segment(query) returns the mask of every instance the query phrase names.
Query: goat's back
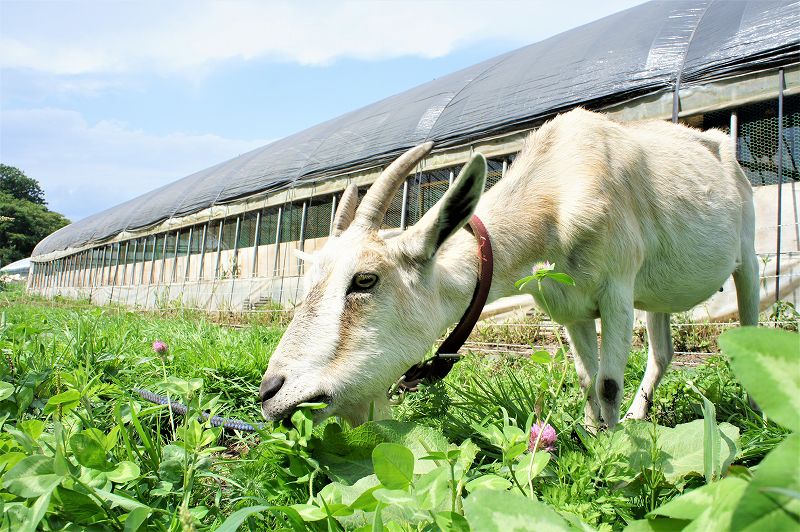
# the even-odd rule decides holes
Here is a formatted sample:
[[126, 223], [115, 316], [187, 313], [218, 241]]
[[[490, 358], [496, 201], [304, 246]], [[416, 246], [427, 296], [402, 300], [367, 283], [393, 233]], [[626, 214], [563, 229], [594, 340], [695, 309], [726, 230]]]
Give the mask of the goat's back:
[[703, 131], [662, 121], [619, 124], [600, 114], [578, 109], [556, 117], [530, 136], [505, 178], [487, 194], [490, 203], [507, 212], [522, 212], [513, 222], [542, 235], [542, 212], [546, 212], [553, 229], [546, 231], [546, 240], [535, 253], [538, 259], [558, 260], [569, 273], [593, 283], [601, 283], [614, 275], [635, 277], [637, 307], [665, 313], [688, 308], [702, 301], [718, 289], [740, 261], [742, 230], [752, 210], [752, 191], [735, 158], [731, 140], [719, 130]]

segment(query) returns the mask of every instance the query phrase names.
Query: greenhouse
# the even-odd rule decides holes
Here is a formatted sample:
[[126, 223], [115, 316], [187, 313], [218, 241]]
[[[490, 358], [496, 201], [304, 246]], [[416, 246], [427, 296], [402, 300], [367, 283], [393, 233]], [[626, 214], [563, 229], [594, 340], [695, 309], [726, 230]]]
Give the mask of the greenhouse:
[[[780, 298], [796, 303], [800, 284], [800, 171], [800, 4], [793, 1], [741, 1], [688, 0], [646, 3], [442, 77], [318, 125], [179, 180], [70, 225], [48, 236], [34, 249], [28, 288], [33, 293], [150, 308], [173, 305], [208, 310], [255, 311], [289, 307], [300, 299], [303, 266], [292, 250], [312, 252], [326, 243], [339, 195], [349, 183], [356, 183], [362, 194], [385, 166], [409, 147], [432, 140], [435, 148], [417, 167], [394, 197], [384, 220], [384, 228], [407, 228], [441, 197], [472, 152], [482, 152], [489, 160], [488, 188], [502, 178], [527, 134], [558, 113], [579, 106], [604, 112], [620, 121], [655, 119], [680, 121], [698, 128], [722, 128], [737, 140], [737, 155], [755, 190], [757, 218], [757, 250], [762, 260], [762, 298], [765, 304]], [[727, 317], [736, 309], [731, 281], [703, 310], [713, 318]]]

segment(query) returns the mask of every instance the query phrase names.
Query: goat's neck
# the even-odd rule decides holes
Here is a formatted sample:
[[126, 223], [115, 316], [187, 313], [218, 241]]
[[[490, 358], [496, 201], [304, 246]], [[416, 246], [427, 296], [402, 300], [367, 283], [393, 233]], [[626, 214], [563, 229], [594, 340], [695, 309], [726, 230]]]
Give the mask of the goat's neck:
[[[530, 273], [531, 266], [542, 259], [544, 255], [543, 243], [547, 241], [547, 235], [534, 234], [539, 224], [531, 224], [508, 216], [505, 209], [501, 212], [496, 212], [492, 209], [482, 209], [478, 214], [486, 226], [493, 249], [494, 263], [492, 283], [487, 302], [491, 302], [499, 298], [519, 294], [513, 283]], [[477, 282], [478, 258], [477, 252], [478, 246], [477, 238], [468, 230], [461, 230], [448, 239], [439, 251], [436, 262], [439, 293], [444, 315], [451, 323], [459, 320], [470, 303]]]

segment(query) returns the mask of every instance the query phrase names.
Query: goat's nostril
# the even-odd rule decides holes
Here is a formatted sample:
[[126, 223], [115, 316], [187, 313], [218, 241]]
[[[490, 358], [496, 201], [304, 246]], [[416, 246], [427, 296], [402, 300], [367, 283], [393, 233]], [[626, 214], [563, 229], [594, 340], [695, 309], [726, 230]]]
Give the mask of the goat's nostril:
[[285, 380], [283, 376], [273, 376], [264, 380], [263, 380], [260, 386], [259, 395], [262, 402], [269, 400], [276, 395], [284, 383]]

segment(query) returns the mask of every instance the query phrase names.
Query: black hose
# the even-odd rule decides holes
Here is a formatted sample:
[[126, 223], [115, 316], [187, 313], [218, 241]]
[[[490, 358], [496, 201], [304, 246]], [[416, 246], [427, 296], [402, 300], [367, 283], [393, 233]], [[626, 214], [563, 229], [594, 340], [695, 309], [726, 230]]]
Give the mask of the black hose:
[[[223, 427], [230, 430], [235, 430], [247, 432], [253, 432], [265, 428], [263, 423], [250, 424], [240, 420], [223, 418], [218, 416], [209, 416], [209, 414], [204, 412], [201, 417], [204, 421], [208, 420], [212, 426], [219, 427]], [[187, 413], [188, 409], [185, 405], [179, 402], [173, 401], [164, 396], [142, 389], [134, 389], [131, 390], [136, 393], [144, 399], [155, 404], [167, 405], [173, 413], [184, 415]]]

